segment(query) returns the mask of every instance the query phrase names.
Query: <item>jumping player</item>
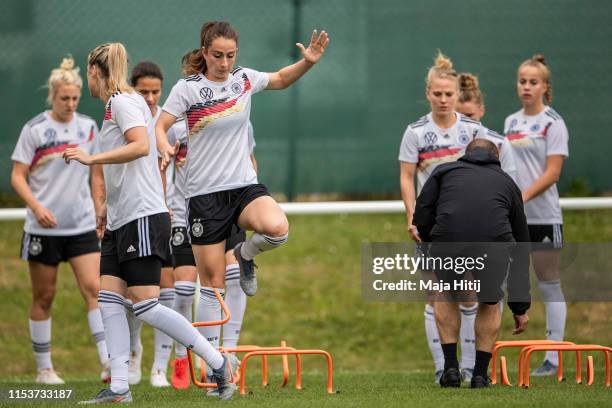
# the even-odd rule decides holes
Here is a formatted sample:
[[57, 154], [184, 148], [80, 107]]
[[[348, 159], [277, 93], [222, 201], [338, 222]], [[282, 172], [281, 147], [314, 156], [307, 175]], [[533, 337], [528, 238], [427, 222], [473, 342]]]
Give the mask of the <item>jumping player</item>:
[[88, 56], [88, 83], [91, 95], [100, 98], [105, 104], [105, 118], [96, 147], [96, 154], [91, 155], [78, 148], [69, 148], [63, 153], [66, 161], [76, 160], [86, 165], [102, 164], [104, 168], [94, 167], [94, 197], [98, 231], [102, 234], [101, 281], [98, 301], [102, 313], [111, 363], [111, 385], [86, 403], [129, 402], [133, 399], [128, 385], [129, 341], [129, 329], [124, 307], [126, 295], [132, 300], [135, 316], [164, 332], [191, 349], [211, 366], [220, 392], [220, 399], [230, 400], [235, 390], [232, 371], [238, 366], [235, 356], [222, 354], [211, 346], [188, 321], [175, 311], [158, 303], [159, 285], [162, 261], [166, 255], [170, 232], [170, 219], [165, 201], [154, 136], [147, 128], [152, 119], [150, 110], [142, 97], [127, 85], [127, 53], [121, 43], [111, 43], [98, 46]]
[[[551, 73], [543, 55], [539, 54], [523, 62], [518, 68], [517, 83], [517, 92], [522, 105], [522, 109], [506, 118], [504, 127], [506, 136], [512, 146], [518, 165], [518, 184], [522, 191], [531, 240], [534, 244], [532, 255], [533, 264], [538, 280], [538, 286], [542, 294], [546, 310], [547, 340], [563, 341], [567, 309], [564, 296], [561, 288], [559, 267], [563, 240], [563, 220], [556, 183], [559, 179], [564, 161], [568, 156], [568, 131], [562, 117], [551, 107], [552, 97]], [[553, 375], [557, 371], [558, 357], [556, 352], [547, 352], [543, 364], [532, 373], [537, 376]]]
[[89, 169], [76, 163], [68, 165], [60, 158], [66, 147], [77, 146], [89, 153], [99, 132], [94, 119], [76, 112], [81, 94], [82, 80], [72, 58], [64, 58], [59, 68], [53, 70], [48, 80], [48, 103], [51, 109], [36, 116], [24, 126], [12, 156], [13, 166], [11, 180], [13, 187], [28, 207], [21, 248], [22, 258], [27, 261], [32, 287], [32, 301], [29, 324], [31, 339], [38, 371], [36, 382], [46, 384], [61, 384], [65, 383], [54, 370], [51, 358], [51, 309], [56, 291], [56, 284], [59, 262], [66, 261], [70, 264], [88, 309], [87, 315], [90, 329], [97, 346], [100, 362], [103, 368], [101, 375], [103, 381], [109, 381], [108, 354], [101, 315], [97, 302], [97, 293], [99, 289], [99, 243], [95, 230], [95, 212], [89, 186]]
[[[188, 231], [202, 286], [202, 293], [206, 295], [207, 312], [197, 320], [206, 321], [219, 319], [220, 303], [211, 296], [213, 289], [225, 287], [225, 245], [235, 226], [255, 232], [245, 242], [237, 245], [234, 252], [240, 268], [240, 284], [246, 294], [252, 296], [257, 289], [253, 258], [259, 253], [276, 248], [288, 240], [288, 221], [282, 210], [263, 185], [258, 183], [256, 172], [249, 158], [248, 127], [252, 95], [265, 89], [283, 89], [294, 83], [321, 59], [329, 42], [327, 33], [313, 31], [308, 49], [297, 43], [303, 55], [301, 60], [274, 73], [265, 73], [242, 67], [233, 67], [238, 51], [238, 34], [228, 22], [214, 22], [204, 23], [200, 35], [200, 47], [185, 56], [184, 70], [189, 76], [177, 82], [165, 103], [156, 127], [157, 141], [164, 161], [167, 165], [175, 149], [168, 144], [166, 132], [178, 118], [185, 118], [188, 128], [189, 146], [186, 163], [187, 173], [186, 187]], [[205, 336], [213, 340], [219, 337], [219, 326], [205, 329]]]

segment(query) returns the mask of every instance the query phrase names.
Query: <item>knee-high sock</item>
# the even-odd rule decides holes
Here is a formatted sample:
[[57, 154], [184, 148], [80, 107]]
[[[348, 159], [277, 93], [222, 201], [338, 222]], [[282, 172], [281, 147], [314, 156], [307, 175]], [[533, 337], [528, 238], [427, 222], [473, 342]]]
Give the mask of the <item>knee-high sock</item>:
[[288, 238], [288, 234], [278, 237], [272, 237], [256, 233], [253, 233], [244, 243], [241, 248], [241, 256], [247, 260], [252, 260], [257, 254], [274, 249], [287, 242]]
[[[221, 306], [214, 293], [213, 287], [202, 287], [200, 290], [200, 298], [197, 309], [197, 321], [206, 322], [218, 320], [221, 320]], [[200, 332], [212, 346], [216, 349], [219, 347], [219, 340], [221, 328], [220, 326], [209, 326], [207, 327], [200, 327]], [[218, 289], [222, 296], [224, 293], [224, 289]]]
[[[155, 355], [152, 370], [159, 370], [166, 373], [169, 358], [173, 347], [173, 341], [171, 337], [156, 328], [154, 331], [155, 349]], [[175, 291], [173, 288], [162, 288], [160, 291], [159, 303], [166, 307], [172, 308], [174, 303]]]
[[425, 321], [425, 329], [428, 345], [434, 361], [435, 369], [437, 371], [443, 370], [444, 366], [444, 357], [441, 346], [438, 330], [436, 325], [434, 309], [430, 304], [426, 304], [424, 313]]
[[223, 356], [182, 316], [175, 311], [160, 304], [156, 298], [142, 300], [134, 305], [134, 312], [137, 318], [141, 319], [157, 329], [162, 331], [186, 347], [192, 349], [195, 354], [202, 358], [214, 369], [219, 369], [223, 364]]
[[111, 383], [110, 387], [113, 392], [120, 393], [124, 393], [129, 389], [128, 380], [128, 368], [130, 352], [129, 335], [129, 328], [126, 316], [125, 299], [120, 294], [105, 290], [100, 290], [98, 300], [99, 306], [103, 321], [106, 341], [110, 357]]
[[141, 333], [142, 325], [142, 321], [138, 319], [134, 316], [132, 300], [126, 299], [125, 303], [126, 313], [129, 328], [130, 340], [130, 351], [135, 354], [142, 352]]
[[[567, 312], [567, 308], [559, 279], [548, 281], [538, 281], [538, 286], [542, 294], [546, 312], [547, 340], [562, 341], [564, 337], [564, 332]], [[557, 352], [552, 352], [548, 351], [545, 358], [555, 365], [558, 365], [558, 356]]]
[[236, 347], [238, 342], [244, 315], [247, 301], [247, 297], [241, 288], [239, 283], [240, 273], [238, 264], [226, 265], [226, 275], [225, 279], [227, 291], [225, 297], [225, 301], [230, 313], [230, 319], [223, 327], [223, 338], [222, 343], [223, 347]]
[[472, 306], [466, 307], [460, 304], [461, 320], [460, 332], [461, 354], [461, 360], [460, 367], [463, 369], [471, 369], [474, 367], [476, 355], [475, 340], [475, 328], [474, 330], [476, 316], [478, 305], [476, 304]]
[[[175, 281], [175, 295], [173, 309], [183, 316], [188, 322], [192, 322], [192, 307], [194, 299], [196, 283], [195, 282], [187, 281]], [[175, 354], [177, 358], [186, 358], [186, 348], [181, 344], [177, 342], [175, 345]]]
[[29, 319], [29, 324], [31, 340], [37, 367], [37, 372], [46, 369], [53, 368], [51, 357], [51, 326], [52, 320], [50, 316], [48, 319], [39, 321]]
[[96, 344], [97, 349], [100, 363], [103, 364], [107, 363], [109, 359], [107, 346], [105, 340], [104, 329], [101, 312], [99, 308], [97, 308], [89, 311], [87, 316], [90, 329], [93, 337]]

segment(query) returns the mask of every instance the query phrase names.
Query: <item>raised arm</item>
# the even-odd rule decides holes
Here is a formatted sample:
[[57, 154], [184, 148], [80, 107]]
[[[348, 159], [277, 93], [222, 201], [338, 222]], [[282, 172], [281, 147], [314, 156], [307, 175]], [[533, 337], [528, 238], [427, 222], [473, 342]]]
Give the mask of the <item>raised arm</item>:
[[287, 66], [276, 72], [269, 74], [269, 81], [266, 89], [273, 90], [284, 89], [290, 86], [301, 77], [317, 63], [323, 55], [330, 40], [326, 32], [322, 30], [319, 36], [317, 30], [313, 30], [308, 48], [306, 48], [300, 43], [296, 43], [302, 54], [303, 58], [299, 61], [291, 65]]

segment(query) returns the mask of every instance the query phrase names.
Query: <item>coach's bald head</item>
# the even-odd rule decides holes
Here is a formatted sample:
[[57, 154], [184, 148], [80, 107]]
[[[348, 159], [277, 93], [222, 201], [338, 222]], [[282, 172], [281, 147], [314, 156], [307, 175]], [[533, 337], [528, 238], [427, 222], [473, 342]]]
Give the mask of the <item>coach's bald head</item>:
[[477, 150], [484, 150], [493, 155], [499, 159], [499, 153], [498, 149], [495, 144], [490, 141], [486, 139], [475, 139], [467, 145], [466, 150], [466, 154], [471, 153]]

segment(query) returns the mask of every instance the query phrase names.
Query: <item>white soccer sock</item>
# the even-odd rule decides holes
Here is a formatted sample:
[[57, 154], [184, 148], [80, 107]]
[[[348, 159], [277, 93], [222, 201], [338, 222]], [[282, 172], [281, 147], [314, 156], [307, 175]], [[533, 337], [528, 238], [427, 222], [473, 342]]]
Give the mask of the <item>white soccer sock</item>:
[[253, 233], [243, 244], [240, 251], [243, 258], [247, 260], [252, 260], [257, 254], [274, 249], [287, 242], [288, 238], [288, 234], [278, 237], [272, 237], [256, 233]]
[[[192, 322], [192, 307], [194, 299], [196, 284], [195, 282], [187, 281], [175, 281], [175, 295], [173, 309], [186, 318], [187, 322]], [[185, 347], [176, 341], [175, 346], [175, 352], [176, 358], [184, 358], [187, 356]]]
[[444, 357], [441, 346], [437, 325], [436, 325], [434, 309], [430, 304], [426, 304], [424, 313], [425, 321], [425, 330], [429, 348], [433, 358], [436, 372], [444, 369]]
[[104, 328], [101, 312], [99, 308], [97, 308], [89, 311], [87, 315], [89, 326], [97, 348], [100, 363], [103, 364], [107, 363], [109, 360], [108, 351], [105, 339]]
[[46, 369], [53, 368], [51, 357], [51, 325], [52, 321], [50, 316], [48, 319], [39, 321], [29, 319], [29, 324], [32, 346], [35, 356], [37, 371], [40, 371]]
[[[222, 320], [221, 306], [214, 293], [213, 287], [202, 287], [200, 290], [200, 299], [197, 308], [197, 317], [198, 321], [203, 322]], [[220, 326], [208, 326], [199, 328], [200, 332], [216, 350], [219, 346], [219, 340], [221, 328]], [[224, 289], [218, 289], [223, 297]]]
[[[545, 306], [546, 313], [547, 339], [555, 341], [562, 341], [564, 337], [564, 332], [567, 312], [567, 308], [559, 279], [548, 281], [538, 281], [538, 286], [542, 294]], [[545, 359], [558, 366], [558, 353], [555, 351], [547, 351]]]
[[160, 304], [156, 298], [144, 300], [135, 304], [134, 309], [135, 315], [152, 326], [162, 331], [186, 347], [192, 349], [195, 354], [202, 358], [213, 368], [218, 369], [223, 365], [223, 357], [220, 352], [215, 349], [187, 320], [175, 311]]
[[237, 346], [246, 306], [247, 301], [247, 297], [241, 288], [239, 280], [240, 272], [238, 264], [226, 265], [226, 274], [225, 279], [227, 291], [225, 297], [226, 304], [230, 313], [230, 319], [223, 327], [223, 335], [222, 346], [228, 348]]
[[463, 369], [473, 369], [474, 367], [476, 354], [475, 343], [475, 323], [478, 306], [476, 303], [475, 305], [468, 307], [461, 305], [459, 306], [461, 314], [460, 339], [461, 347], [461, 360], [460, 367]]
[[129, 390], [128, 379], [128, 369], [130, 353], [130, 346], [128, 334], [129, 330], [128, 322], [126, 317], [125, 300], [122, 296], [114, 292], [103, 290], [99, 290], [98, 303], [102, 317], [105, 331], [105, 336], [110, 358], [111, 380], [110, 390], [116, 393], [124, 393]]
[[141, 334], [142, 325], [142, 321], [136, 318], [133, 311], [133, 304], [130, 299], [126, 299], [125, 304], [126, 314], [129, 327], [130, 339], [130, 349], [131, 353], [138, 353], [142, 351]]
[[[173, 342], [172, 338], [156, 328], [154, 331], [155, 353], [154, 360], [152, 371], [159, 370], [166, 373], [169, 358], [172, 350]], [[172, 308], [174, 303], [175, 291], [173, 288], [162, 288], [160, 291], [159, 303], [165, 307]]]

